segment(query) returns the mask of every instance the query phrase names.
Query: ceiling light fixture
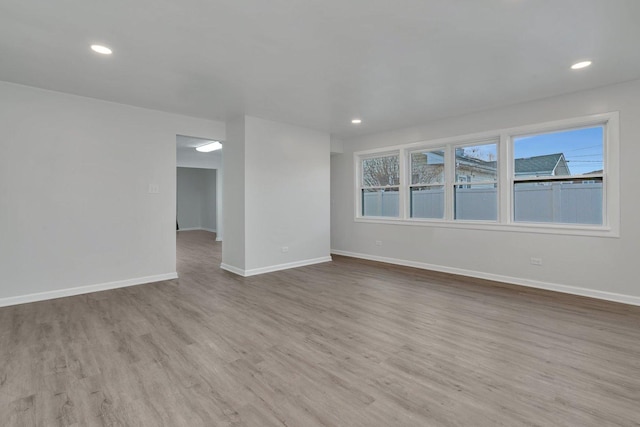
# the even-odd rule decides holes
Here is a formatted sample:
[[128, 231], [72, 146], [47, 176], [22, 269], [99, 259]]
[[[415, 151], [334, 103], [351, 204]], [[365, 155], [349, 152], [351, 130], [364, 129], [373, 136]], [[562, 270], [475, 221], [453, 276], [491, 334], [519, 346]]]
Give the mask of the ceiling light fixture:
[[583, 61], [573, 64], [571, 67], [571, 69], [576, 70], [580, 69], [585, 68], [591, 65], [593, 63], [590, 61]]
[[196, 147], [197, 151], [206, 153], [218, 150], [222, 148], [222, 144], [218, 141], [212, 141], [212, 142]]
[[362, 122], [362, 120], [360, 119], [354, 119], [350, 122], [353, 124], [361, 124]]
[[104, 55], [108, 55], [112, 54], [112, 50], [106, 46], [94, 44], [95, 45], [91, 45], [91, 48], [94, 52], [99, 53]]

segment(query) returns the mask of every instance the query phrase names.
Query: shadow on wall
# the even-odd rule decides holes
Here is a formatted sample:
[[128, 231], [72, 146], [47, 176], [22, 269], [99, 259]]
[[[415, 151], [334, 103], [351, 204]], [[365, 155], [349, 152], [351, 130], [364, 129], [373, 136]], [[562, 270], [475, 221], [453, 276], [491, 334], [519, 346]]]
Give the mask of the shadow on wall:
[[177, 224], [180, 230], [204, 230], [216, 232], [216, 188], [217, 170], [211, 169], [189, 168], [177, 167]]

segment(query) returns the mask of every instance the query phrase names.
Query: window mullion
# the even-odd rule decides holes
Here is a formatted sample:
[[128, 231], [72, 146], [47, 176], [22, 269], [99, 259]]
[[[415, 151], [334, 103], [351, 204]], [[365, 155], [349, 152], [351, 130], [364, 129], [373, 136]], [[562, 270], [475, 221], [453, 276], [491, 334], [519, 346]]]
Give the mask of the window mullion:
[[407, 205], [406, 207], [407, 199], [406, 194], [408, 190], [407, 183], [407, 161], [408, 163], [407, 154], [407, 150], [402, 147], [399, 151], [399, 218], [403, 219], [407, 219]]
[[454, 210], [453, 206], [454, 200], [453, 191], [453, 187], [455, 180], [455, 158], [453, 146], [452, 144], [448, 144], [445, 148], [445, 177], [444, 181], [445, 195], [445, 207], [444, 216], [446, 220], [453, 220], [453, 214]]
[[498, 222], [508, 224], [513, 221], [513, 203], [512, 203], [514, 187], [513, 186], [513, 175], [514, 160], [512, 155], [513, 151], [511, 145], [512, 144], [510, 136], [503, 132], [500, 136], [498, 166], [498, 196], [499, 208]]

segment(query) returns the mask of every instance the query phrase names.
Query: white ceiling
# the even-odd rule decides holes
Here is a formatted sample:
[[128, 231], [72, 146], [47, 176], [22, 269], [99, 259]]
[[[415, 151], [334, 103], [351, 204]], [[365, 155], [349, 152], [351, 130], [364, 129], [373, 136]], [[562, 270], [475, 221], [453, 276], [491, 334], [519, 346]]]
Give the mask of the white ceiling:
[[221, 159], [221, 150], [218, 150], [210, 152], [198, 152], [195, 148], [212, 142], [212, 140], [203, 139], [189, 136], [177, 135], [176, 138], [176, 142], [178, 157], [183, 157], [183, 158], [196, 156], [199, 157], [206, 157], [210, 158]]
[[[101, 1], [75, 0], [1, 0], [0, 5], [0, 80], [18, 83], [198, 117], [223, 120], [243, 113], [328, 131], [338, 137], [402, 127], [444, 117], [640, 78], [640, 0], [253, 0], [231, 1], [207, 0], [119, 0]], [[115, 51], [109, 58], [88, 51], [91, 43], [105, 43]], [[569, 70], [571, 63], [587, 58], [595, 61], [593, 67], [577, 72]], [[352, 117], [361, 117], [364, 123], [358, 127], [349, 124]]]
[[[176, 140], [177, 149], [182, 150], [195, 150], [195, 148], [212, 142], [212, 140], [205, 139], [194, 137], [189, 136], [177, 135]], [[201, 154], [207, 154], [216, 153], [217, 151], [206, 153]]]
[[196, 151], [195, 147], [201, 146], [211, 142], [210, 140], [180, 135], [176, 135], [176, 150], [177, 155], [176, 160], [178, 167], [191, 167], [213, 169], [217, 169], [221, 167], [222, 161], [222, 150], [218, 150], [205, 153]]

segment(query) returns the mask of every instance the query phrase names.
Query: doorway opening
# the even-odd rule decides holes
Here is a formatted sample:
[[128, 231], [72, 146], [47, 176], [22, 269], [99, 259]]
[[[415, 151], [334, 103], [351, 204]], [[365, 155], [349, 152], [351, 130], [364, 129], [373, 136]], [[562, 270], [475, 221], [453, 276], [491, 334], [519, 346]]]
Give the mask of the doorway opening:
[[219, 253], [222, 239], [222, 223], [221, 219], [222, 209], [222, 148], [206, 152], [195, 150], [213, 143], [212, 139], [180, 135], [176, 135], [176, 219], [178, 272], [186, 260], [183, 252], [189, 252], [188, 241], [209, 241], [213, 252]]

